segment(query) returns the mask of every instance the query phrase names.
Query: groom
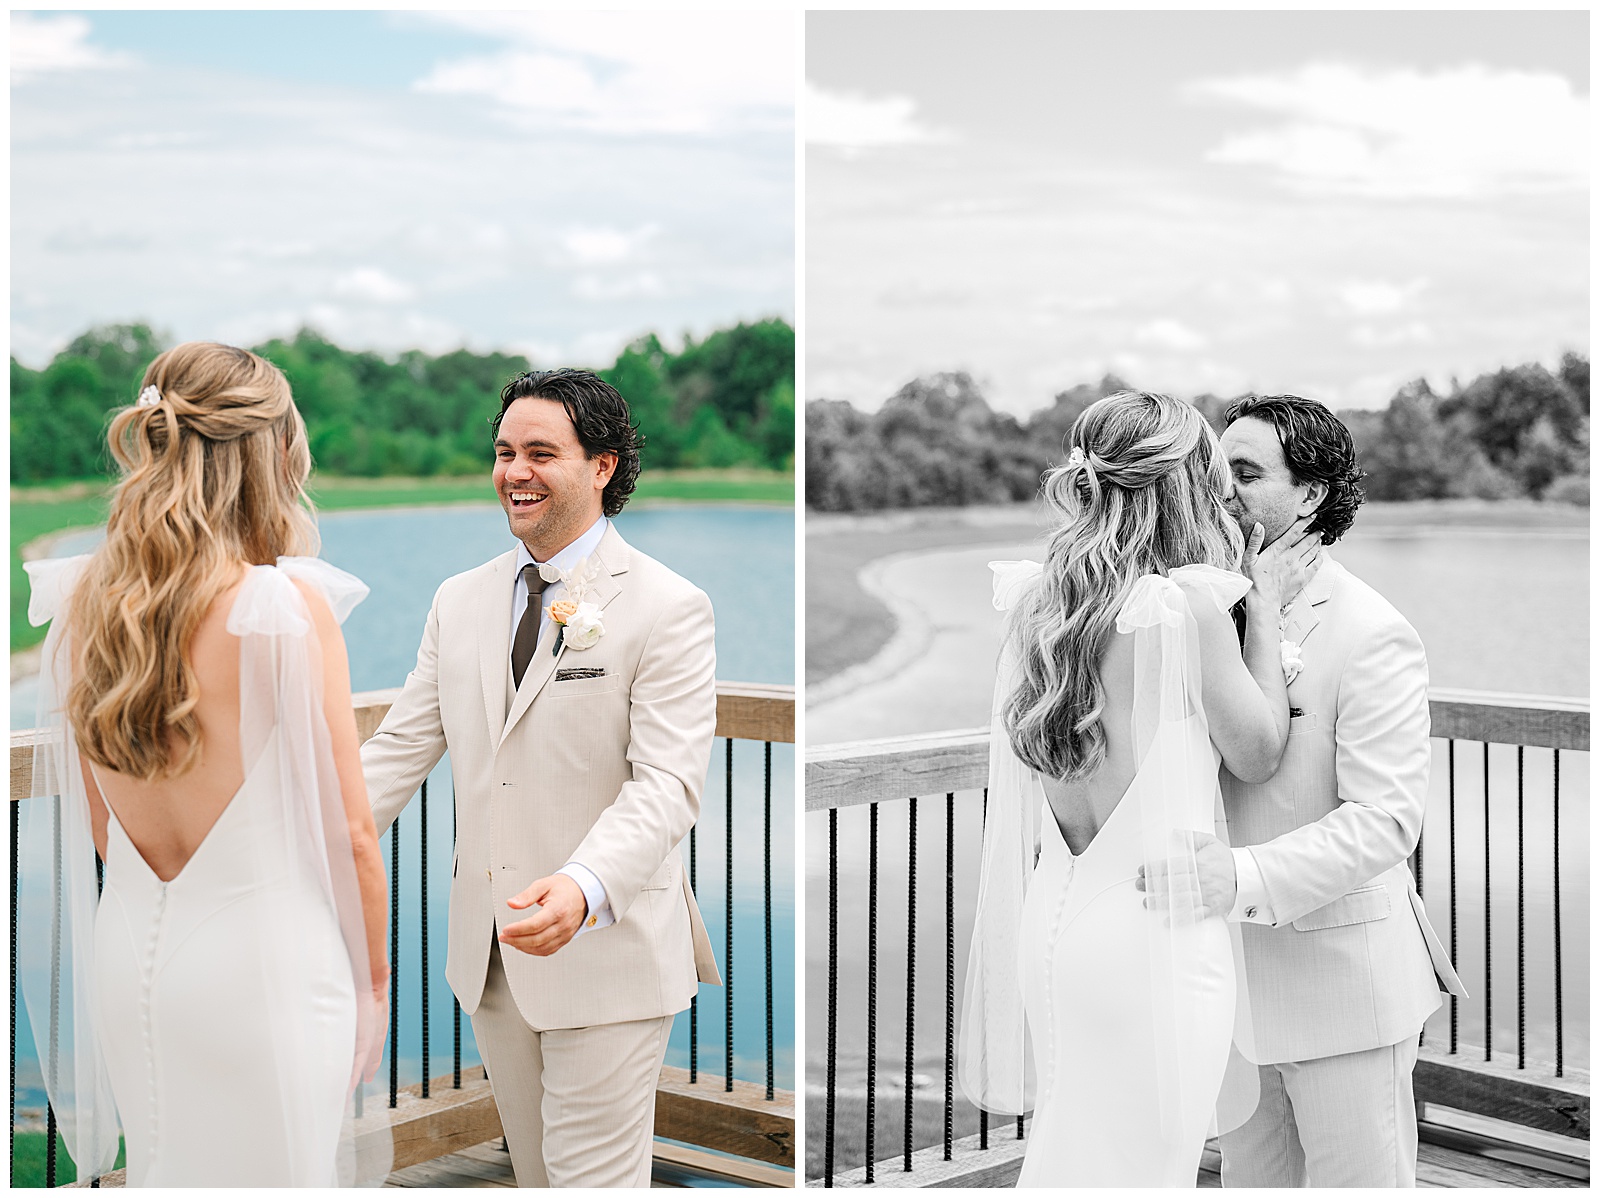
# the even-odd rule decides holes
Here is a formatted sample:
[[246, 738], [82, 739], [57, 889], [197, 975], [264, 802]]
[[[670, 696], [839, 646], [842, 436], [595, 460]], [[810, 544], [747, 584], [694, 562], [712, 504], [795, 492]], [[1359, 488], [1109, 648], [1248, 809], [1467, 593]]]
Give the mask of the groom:
[[361, 754], [379, 834], [389, 826], [448, 748], [459, 830], [450, 901], [447, 979], [473, 1024], [520, 1186], [649, 1186], [656, 1088], [674, 1012], [687, 1008], [699, 981], [719, 982], [708, 939], [678, 857], [678, 845], [696, 819], [716, 722], [712, 609], [704, 592], [625, 543], [606, 517], [620, 513], [639, 475], [639, 444], [626, 402], [609, 384], [585, 370], [523, 373], [504, 388], [495, 427], [493, 482], [517, 545], [500, 556], [441, 584], [428, 616], [416, 665], [392, 709]]
[[[1417, 1135], [1411, 1080], [1422, 1024], [1441, 1002], [1440, 990], [1465, 993], [1427, 919], [1407, 864], [1420, 836], [1431, 759], [1426, 660], [1418, 634], [1388, 602], [1323, 552], [1300, 594], [1285, 606], [1282, 638], [1297, 645], [1301, 665], [1289, 684], [1290, 731], [1282, 763], [1272, 780], [1254, 785], [1220, 773], [1233, 851], [1212, 843], [1199, 861], [1208, 907], [1242, 923], [1261, 1097], [1252, 1118], [1221, 1138], [1225, 1186], [1409, 1187], [1415, 1184]], [[1299, 396], [1246, 397], [1228, 409], [1222, 445], [1235, 481], [1231, 511], [1245, 529], [1260, 521], [1269, 545], [1305, 516], [1327, 546], [1344, 534], [1364, 496], [1349, 430], [1324, 406]]]

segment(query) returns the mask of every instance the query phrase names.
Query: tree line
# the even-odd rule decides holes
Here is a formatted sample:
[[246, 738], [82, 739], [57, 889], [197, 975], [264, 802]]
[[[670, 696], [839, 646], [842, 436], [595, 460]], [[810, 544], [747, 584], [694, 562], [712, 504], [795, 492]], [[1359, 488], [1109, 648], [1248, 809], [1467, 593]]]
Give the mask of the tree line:
[[[473, 475], [486, 469], [491, 457], [490, 418], [497, 412], [499, 391], [511, 377], [531, 367], [524, 356], [459, 350], [434, 357], [415, 350], [392, 357], [343, 349], [309, 328], [287, 340], [275, 339], [251, 348], [284, 370], [306, 423], [316, 468], [329, 474], [359, 476]], [[793, 467], [795, 433], [794, 330], [779, 318], [721, 329], [672, 353], [651, 333], [627, 345], [610, 367], [597, 371], [623, 394], [644, 437], [644, 464], [653, 468]], [[11, 471], [14, 484], [102, 477], [112, 472], [104, 437], [111, 412], [134, 401], [146, 365], [169, 344], [144, 323], [97, 327], [76, 338], [41, 371], [11, 361]]]
[[[958, 372], [925, 376], [905, 385], [874, 414], [862, 413], [846, 401], [812, 400], [805, 407], [805, 502], [820, 511], [846, 511], [1027, 501], [1036, 495], [1043, 470], [1064, 459], [1063, 443], [1074, 421], [1092, 402], [1130, 386], [1114, 375], [1058, 393], [1051, 404], [1023, 420], [991, 409], [969, 374]], [[1499, 369], [1437, 395], [1424, 379], [1402, 386], [1382, 411], [1340, 411], [1355, 440], [1369, 498], [1381, 500], [1526, 497], [1587, 505], [1589, 493], [1589, 365], [1587, 357], [1568, 352], [1554, 371], [1535, 363]], [[1229, 399], [1203, 393], [1192, 402], [1220, 433]]]

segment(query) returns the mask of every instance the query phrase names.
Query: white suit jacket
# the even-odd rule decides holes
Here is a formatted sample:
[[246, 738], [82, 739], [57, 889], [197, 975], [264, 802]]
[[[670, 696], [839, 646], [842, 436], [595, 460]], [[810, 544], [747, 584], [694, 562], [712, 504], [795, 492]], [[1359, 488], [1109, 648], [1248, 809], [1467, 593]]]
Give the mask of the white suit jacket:
[[1431, 757], [1426, 658], [1416, 631], [1384, 598], [1324, 554], [1321, 566], [1291, 608], [1283, 636], [1300, 643], [1303, 669], [1287, 689], [1292, 713], [1287, 750], [1273, 779], [1250, 785], [1221, 770], [1224, 806], [1234, 846], [1250, 846], [1270, 898], [1274, 925], [1245, 923], [1242, 928], [1258, 1064], [1306, 1060], [1381, 1047], [1415, 1035], [1440, 1002], [1440, 989], [1465, 993], [1423, 909], [1407, 862], [1421, 833]]
[[[720, 982], [708, 939], [684, 873], [678, 847], [697, 817], [716, 724], [714, 617], [705, 593], [629, 545], [609, 526], [594, 555], [603, 567], [588, 596], [602, 607], [604, 634], [590, 649], [553, 651], [556, 626], [547, 628], [508, 709], [510, 634], [516, 552], [446, 580], [434, 596], [416, 663], [398, 699], [361, 754], [377, 831], [386, 830], [448, 747], [455, 790], [457, 845], [450, 896], [447, 977], [465, 1012], [479, 1006], [496, 929], [532, 915], [506, 907], [507, 899], [574, 860], [599, 877], [617, 923], [578, 936], [548, 958], [502, 948], [505, 973], [521, 1015], [535, 1029], [570, 1028], [664, 1016], [687, 1008], [700, 980]], [[590, 678], [566, 675], [574, 669], [604, 671]]]

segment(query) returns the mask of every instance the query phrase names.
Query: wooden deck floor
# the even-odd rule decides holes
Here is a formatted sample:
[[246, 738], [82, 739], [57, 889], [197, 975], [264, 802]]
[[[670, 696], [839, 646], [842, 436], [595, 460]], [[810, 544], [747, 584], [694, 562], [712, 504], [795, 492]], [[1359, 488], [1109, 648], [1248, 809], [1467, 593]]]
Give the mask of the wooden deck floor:
[[[496, 1139], [435, 1160], [418, 1164], [391, 1174], [385, 1185], [398, 1188], [471, 1188], [516, 1187], [510, 1156]], [[652, 1173], [652, 1188], [680, 1188], [709, 1185], [767, 1186], [792, 1185], [792, 1173], [764, 1166], [720, 1161], [710, 1155], [659, 1144]], [[737, 1169], [737, 1176], [720, 1172], [723, 1167]]]
[[[1538, 1163], [1534, 1154], [1506, 1151], [1501, 1155], [1518, 1159], [1502, 1159], [1497, 1156], [1485, 1156], [1438, 1144], [1420, 1143], [1418, 1153], [1417, 1188], [1588, 1188], [1588, 1182], [1554, 1172]], [[1215, 1148], [1208, 1147], [1203, 1158], [1199, 1184], [1200, 1188], [1221, 1188], [1220, 1158]]]

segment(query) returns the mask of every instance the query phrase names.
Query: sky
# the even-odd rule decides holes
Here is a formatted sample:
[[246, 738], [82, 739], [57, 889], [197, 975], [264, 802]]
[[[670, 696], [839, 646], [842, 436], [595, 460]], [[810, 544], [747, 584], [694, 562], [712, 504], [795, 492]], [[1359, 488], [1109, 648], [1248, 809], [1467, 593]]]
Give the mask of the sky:
[[11, 355], [35, 369], [91, 325], [145, 321], [173, 340], [208, 339], [250, 345], [309, 326], [349, 350], [520, 351], [541, 365], [604, 366], [633, 337], [656, 331], [669, 346], [741, 320], [795, 316], [794, 116], [800, 33], [794, 13], [354, 12], [57, 12], [11, 13]]
[[806, 17], [805, 394], [873, 410], [912, 377], [942, 370], [971, 371], [993, 406], [1021, 415], [1049, 404], [1058, 391], [1114, 373], [1130, 384], [1182, 395], [1296, 390], [1342, 408], [1382, 408], [1400, 384], [1421, 377], [1441, 391], [1495, 367], [1589, 352], [1589, 20], [1587, 12], [812, 12]]

